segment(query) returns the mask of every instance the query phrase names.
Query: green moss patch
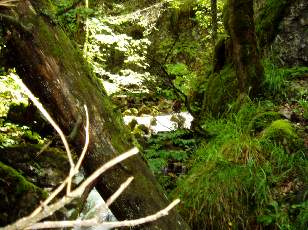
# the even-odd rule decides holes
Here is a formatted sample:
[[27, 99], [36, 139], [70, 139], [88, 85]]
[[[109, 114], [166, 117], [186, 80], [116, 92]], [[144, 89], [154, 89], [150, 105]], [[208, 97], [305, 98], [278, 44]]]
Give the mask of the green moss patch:
[[38, 205], [40, 201], [47, 197], [47, 193], [32, 183], [27, 180], [21, 173], [17, 171], [13, 168], [0, 162], [0, 200], [1, 198], [0, 207], [1, 212], [0, 217], [0, 226], [4, 226], [28, 214]]
[[268, 112], [263, 112], [259, 114], [258, 114], [250, 121], [249, 126], [248, 128], [251, 132], [256, 133], [260, 132], [267, 127], [274, 121], [279, 119], [283, 116], [277, 112], [271, 111], [266, 111]]
[[286, 120], [277, 120], [272, 122], [270, 126], [263, 131], [261, 139], [263, 142], [265, 139], [270, 140], [278, 144], [285, 146], [286, 147], [288, 152], [292, 151], [292, 152], [297, 150], [303, 146], [303, 142], [298, 136], [296, 133], [294, 128], [290, 122]]
[[237, 97], [238, 93], [238, 86], [235, 71], [232, 65], [228, 65], [218, 74], [214, 73], [209, 77], [207, 85], [205, 91], [205, 96], [203, 105], [205, 113], [210, 114], [214, 116], [218, 116], [222, 114], [226, 111], [228, 107], [228, 103], [231, 103]]

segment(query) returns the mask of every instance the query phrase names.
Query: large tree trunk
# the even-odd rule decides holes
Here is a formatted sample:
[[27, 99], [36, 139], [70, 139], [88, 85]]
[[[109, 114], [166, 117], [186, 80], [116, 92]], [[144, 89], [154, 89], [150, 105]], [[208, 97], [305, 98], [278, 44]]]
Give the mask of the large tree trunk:
[[255, 31], [253, 5], [253, 0], [229, 0], [228, 6], [229, 16], [228, 23], [228, 27], [231, 38], [232, 54], [233, 63], [235, 66], [239, 89], [241, 93], [247, 93], [253, 97], [257, 96], [261, 92], [263, 77], [263, 68], [260, 62], [260, 58], [257, 49], [257, 45]]
[[[73, 127], [79, 116], [85, 117], [83, 107], [86, 103], [90, 116], [90, 141], [89, 150], [84, 165], [87, 175], [94, 171], [105, 162], [132, 147], [131, 139], [125, 129], [120, 114], [113, 112], [113, 107], [100, 83], [95, 78], [80, 54], [75, 48], [62, 30], [53, 25], [50, 19], [39, 15], [48, 13], [51, 8], [49, 1], [25, 0], [20, 2], [16, 9], [19, 17], [19, 22], [28, 26], [32, 25], [32, 29], [27, 32], [20, 30], [26, 26], [19, 27], [6, 25], [7, 38], [7, 63], [16, 68], [18, 74], [50, 112], [64, 131], [68, 134]], [[152, 214], [166, 206], [168, 202], [163, 192], [150, 171], [141, 157], [137, 156], [120, 164], [99, 178], [96, 188], [105, 200], [130, 176], [135, 176], [133, 182], [111, 207], [114, 214], [119, 220], [137, 218]], [[145, 229], [190, 229], [177, 213], [173, 210], [168, 216], [153, 223], [142, 227]], [[85, 134], [82, 127], [78, 136], [74, 142], [74, 146], [79, 150], [83, 146]]]
[[204, 118], [210, 114], [213, 116], [221, 116], [226, 112], [230, 103], [235, 100], [241, 95], [247, 94], [252, 98], [259, 96], [262, 92], [262, 85], [264, 78], [263, 68], [260, 61], [260, 57], [257, 48], [253, 15], [253, 0], [230, 0], [225, 4], [224, 21], [224, 25], [227, 32], [230, 36], [222, 39], [216, 44], [214, 52], [213, 67], [213, 72], [208, 79], [202, 103], [201, 117]]

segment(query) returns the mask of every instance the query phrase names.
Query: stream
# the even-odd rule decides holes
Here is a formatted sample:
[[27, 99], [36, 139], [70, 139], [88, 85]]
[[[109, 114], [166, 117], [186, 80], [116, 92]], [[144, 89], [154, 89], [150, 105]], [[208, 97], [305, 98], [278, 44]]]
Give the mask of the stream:
[[[152, 133], [165, 132], [176, 130], [178, 128], [178, 124], [174, 121], [172, 121], [172, 117], [176, 116], [177, 117], [181, 117], [185, 119], [183, 123], [183, 128], [189, 129], [191, 125], [191, 123], [193, 119], [192, 115], [187, 112], [183, 112], [179, 113], [169, 114], [153, 116], [149, 115], [139, 116], [124, 116], [124, 121], [126, 125], [128, 124], [134, 119], [136, 120], [138, 124], [142, 124], [149, 128], [150, 129]], [[155, 120], [155, 125], [152, 125], [152, 122], [154, 118]]]

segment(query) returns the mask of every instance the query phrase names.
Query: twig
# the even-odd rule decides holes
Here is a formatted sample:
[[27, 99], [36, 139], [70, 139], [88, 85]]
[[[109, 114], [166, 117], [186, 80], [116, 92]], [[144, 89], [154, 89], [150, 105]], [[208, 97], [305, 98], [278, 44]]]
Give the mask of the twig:
[[52, 140], [50, 140], [40, 149], [41, 150], [36, 153], [36, 157], [37, 157], [41, 154], [52, 144]]
[[131, 227], [139, 225], [146, 223], [152, 222], [164, 216], [168, 215], [170, 210], [174, 208], [180, 201], [181, 200], [177, 199], [170, 204], [165, 208], [152, 215], [143, 218], [132, 220], [117, 221], [109, 222], [98, 223], [97, 219], [70, 221], [48, 221], [41, 223], [37, 223], [26, 229], [39, 229], [54, 228], [77, 227], [89, 227], [94, 226], [98, 228], [108, 228], [127, 227]]
[[69, 194], [71, 189], [71, 183], [72, 177], [78, 173], [79, 171], [79, 169], [83, 160], [88, 147], [89, 141], [89, 118], [88, 111], [86, 105], [84, 105], [85, 110], [86, 114], [86, 124], [85, 131], [86, 135], [84, 149], [83, 147], [82, 153], [75, 168], [71, 169], [69, 175], [59, 187], [54, 191], [52, 193], [36, 210], [33, 211], [31, 215], [32, 217], [36, 215], [47, 205], [65, 188], [66, 184], [68, 185], [67, 194]]
[[134, 178], [135, 177], [130, 177], [123, 183], [122, 183], [118, 190], [107, 200], [106, 205], [107, 207], [111, 207], [110, 206], [123, 192], [129, 185], [132, 181]]
[[84, 105], [84, 107], [86, 115], [86, 120], [85, 135], [86, 133], [85, 143], [81, 154], [77, 163], [74, 168], [70, 171], [70, 174], [68, 178], [67, 194], [69, 194], [71, 190], [71, 183], [73, 176], [74, 176], [78, 173], [83, 160], [88, 149], [89, 141], [89, 119], [88, 110], [86, 105]]
[[17, 6], [15, 4], [20, 0], [0, 0], [0, 6], [7, 7], [12, 7]]
[[36, 98], [24, 83], [19, 78], [16, 74], [12, 73], [10, 73], [10, 77], [12, 77], [15, 81], [21, 88], [24, 92], [31, 100], [34, 104], [40, 111], [48, 121], [54, 128], [58, 133], [59, 134], [64, 145], [66, 150], [71, 168], [74, 168], [74, 163], [72, 157], [71, 151], [69, 147], [68, 143], [65, 136], [60, 128], [52, 118], [46, 110], [42, 105]]
[[[135, 155], [140, 151], [135, 147], [125, 153], [120, 155], [117, 157], [111, 160], [98, 169], [81, 184], [80, 187], [86, 187], [93, 181], [108, 169], [119, 163], [127, 158], [131, 157], [131, 156]], [[74, 193], [73, 191], [72, 193]]]
[[85, 133], [86, 135], [85, 144], [83, 148], [82, 152], [77, 163], [75, 167], [75, 171], [78, 172], [79, 170], [86, 153], [88, 148], [89, 142], [89, 119], [88, 110], [86, 105], [84, 105], [84, 107], [86, 115], [86, 122]]
[[[19, 220], [13, 224], [0, 229], [3, 230], [12, 230], [30, 228], [30, 226], [51, 215], [61, 208], [68, 204], [77, 197], [81, 196], [86, 187], [105, 171], [122, 161], [138, 153], [138, 148], [134, 148], [122, 154], [111, 160], [102, 166], [98, 169], [88, 178], [80, 185], [74, 190], [57, 201], [53, 204], [47, 205], [43, 205], [39, 207], [39, 212], [35, 213], [35, 215], [32, 214]], [[65, 186], [65, 182], [58, 187]], [[46, 211], [42, 211], [44, 207]]]

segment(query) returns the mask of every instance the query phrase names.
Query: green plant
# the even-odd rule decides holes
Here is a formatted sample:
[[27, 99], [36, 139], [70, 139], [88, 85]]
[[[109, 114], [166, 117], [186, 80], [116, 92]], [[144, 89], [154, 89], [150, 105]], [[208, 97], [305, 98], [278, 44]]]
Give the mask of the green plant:
[[264, 61], [263, 59], [263, 63], [265, 74], [265, 81], [264, 83], [268, 93], [271, 95], [275, 95], [279, 94], [279, 95], [283, 94], [287, 83], [287, 78], [288, 73], [285, 69], [281, 68], [279, 68], [269, 60], [265, 59]]
[[174, 188], [176, 181], [177, 177], [184, 173], [190, 166], [190, 160], [191, 156], [195, 149], [197, 145], [197, 140], [193, 138], [190, 132], [186, 130], [176, 130], [176, 131], [161, 133], [154, 135], [149, 139], [145, 145], [144, 150], [144, 155], [147, 160], [150, 167], [153, 172], [158, 179], [162, 186], [169, 191]]
[[[305, 149], [303, 145], [294, 128], [290, 123], [284, 120], [275, 120], [276, 116], [273, 111], [267, 111], [270, 107], [268, 102], [257, 103], [249, 102], [241, 106], [238, 112], [232, 112], [223, 118], [219, 119], [207, 118], [204, 126], [212, 135], [212, 139], [200, 146], [196, 152], [193, 167], [187, 176], [179, 180], [177, 188], [172, 192], [172, 196], [180, 196], [184, 202], [180, 210], [194, 229], [202, 229], [206, 227], [218, 229], [253, 229], [267, 226], [280, 229], [291, 228], [295, 229], [297, 225], [297, 219], [301, 217], [301, 224], [306, 222], [302, 208], [290, 214], [294, 208], [289, 204], [293, 191], [285, 185], [299, 186], [305, 182], [305, 175], [307, 171], [307, 159], [304, 154]], [[263, 131], [258, 135], [250, 130], [255, 128]], [[255, 124], [263, 125], [251, 125], [251, 120]], [[287, 147], [293, 151], [291, 155]], [[268, 117], [265, 113], [272, 114]]]
[[301, 98], [298, 102], [301, 107], [303, 111], [303, 117], [306, 119], [308, 119], [308, 100], [302, 99]]

